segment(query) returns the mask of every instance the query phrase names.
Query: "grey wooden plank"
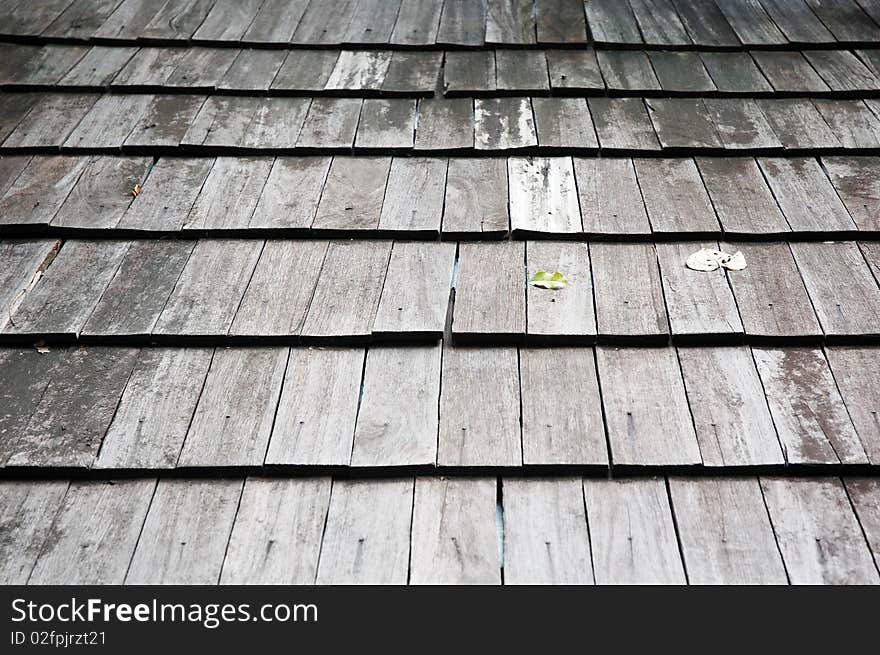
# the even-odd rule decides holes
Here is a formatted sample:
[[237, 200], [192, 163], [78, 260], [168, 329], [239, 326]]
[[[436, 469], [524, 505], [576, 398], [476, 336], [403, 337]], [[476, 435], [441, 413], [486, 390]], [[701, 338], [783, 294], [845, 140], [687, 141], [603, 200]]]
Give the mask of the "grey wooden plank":
[[527, 148], [538, 144], [530, 98], [503, 98], [474, 99], [474, 146], [477, 150], [488, 151], [498, 151]]
[[514, 232], [530, 234], [540, 233], [561, 234], [582, 232], [578, 194], [572, 162], [569, 157], [512, 157], [508, 159], [509, 198], [511, 225]]
[[48, 156], [31, 158], [16, 179], [10, 183], [0, 199], [0, 224], [13, 225], [30, 225], [41, 224], [48, 225], [76, 183], [89, 160], [84, 157]]
[[744, 149], [762, 150], [775, 149], [782, 149], [783, 145], [777, 137], [755, 100], [746, 98], [705, 98], [703, 103], [713, 121], [724, 148], [729, 150]]
[[104, 22], [116, 9], [120, 5], [121, 0], [76, 0], [68, 5], [65, 10], [42, 31], [42, 36], [73, 39], [82, 39], [90, 37], [93, 31], [100, 27]]
[[420, 99], [418, 106], [418, 116], [414, 146], [417, 151], [433, 150], [468, 150], [474, 147], [474, 119], [473, 100], [469, 98], [438, 99]]
[[727, 20], [714, 2], [686, 0], [671, 0], [687, 33], [693, 42], [698, 45], [711, 46], [739, 46], [740, 42]]
[[780, 207], [792, 229], [796, 231], [819, 232], [827, 231], [834, 232], [856, 230], [855, 225], [818, 162], [815, 158], [759, 158], [758, 162]]
[[110, 82], [111, 88], [129, 89], [133, 87], [138, 88], [162, 88], [178, 66], [181, 60], [187, 53], [186, 49], [179, 47], [142, 47], [133, 55]]
[[116, 227], [123, 229], [146, 231], [176, 231], [181, 229], [214, 163], [213, 158], [161, 158], [155, 163], [143, 185], [142, 191], [133, 201]]
[[225, 552], [241, 495], [243, 481], [231, 479], [202, 480], [164, 479], [159, 481], [125, 580], [126, 584], [216, 584], [219, 580]]
[[297, 148], [318, 148], [322, 149], [337, 148], [350, 148], [353, 144], [361, 108], [362, 100], [358, 98], [313, 98], [296, 143]]
[[99, 98], [98, 94], [46, 94], [40, 96], [33, 107], [3, 142], [3, 148], [60, 147]]
[[880, 426], [876, 418], [878, 404], [880, 400], [875, 382], [880, 360], [877, 356], [877, 350], [869, 347], [841, 347], [826, 347], [825, 352], [838, 388], [870, 462], [875, 465], [880, 459]]
[[192, 241], [161, 240], [133, 241], [117, 270], [84, 325], [82, 334], [91, 336], [114, 337], [150, 335], [195, 245]]
[[31, 93], [5, 93], [0, 95], [0, 142], [2, 142], [16, 129], [19, 124], [28, 114], [34, 106], [44, 97], [39, 94]]
[[[609, 462], [603, 422], [600, 396], [593, 353], [589, 348], [525, 348], [520, 350], [520, 371], [521, 383], [523, 462], [527, 465], [605, 465]], [[569, 389], [567, 393], [557, 393], [561, 389]]]
[[56, 44], [49, 44], [41, 46], [14, 45], [11, 50], [7, 50], [8, 60], [4, 64], [4, 73], [0, 78], [3, 84], [22, 85], [54, 86], [82, 59], [89, 50], [88, 46], [72, 46]]
[[854, 0], [805, 0], [809, 7], [825, 25], [838, 41], [877, 41], [880, 37], [880, 28], [877, 24], [870, 20]]
[[187, 41], [203, 22], [214, 4], [214, 0], [184, 0], [184, 2], [166, 2], [152, 15], [145, 27], [135, 35], [149, 40], [182, 40]]
[[451, 243], [396, 242], [393, 246], [373, 327], [374, 334], [440, 338], [445, 328], [449, 307], [455, 264], [456, 246]]
[[381, 87], [390, 64], [392, 54], [391, 51], [356, 51], [344, 50], [339, 53], [337, 61], [325, 85], [325, 90], [377, 90]]
[[867, 463], [867, 457], [844, 404], [822, 351], [798, 348], [760, 349], [753, 348], [753, 353], [779, 437], [789, 464], [844, 464]]
[[643, 199], [639, 187], [633, 161], [627, 158], [575, 158], [574, 163], [584, 232], [588, 234], [651, 234], [651, 228]]
[[743, 347], [678, 348], [679, 359], [704, 465], [715, 467], [755, 466], [785, 464], [784, 458], [750, 349]]
[[89, 468], [94, 460], [134, 364], [137, 354], [137, 349], [110, 347], [92, 350], [73, 346], [62, 351], [51, 374], [51, 379], [11, 452], [6, 466]]
[[[365, 354], [363, 349], [345, 348], [291, 348], [275, 422], [266, 457], [266, 464], [346, 465], [350, 463], [354, 430], [359, 401]], [[327, 407], [333, 407], [332, 412], [325, 411]]]
[[72, 482], [49, 532], [44, 546], [28, 581], [30, 585], [83, 584], [121, 584], [124, 579], [151, 501], [156, 482], [151, 479], [133, 480]]
[[32, 157], [29, 155], [6, 155], [0, 157], [0, 198], [2, 198], [13, 185], [30, 162]]
[[301, 332], [304, 337], [344, 337], [367, 338], [371, 333], [386, 273], [392, 245], [389, 241], [351, 241], [347, 242], [332, 242], [327, 251], [312, 301]]
[[88, 318], [116, 271], [129, 246], [128, 242], [107, 240], [94, 242], [69, 240], [64, 245], [37, 285], [24, 295], [4, 330], [7, 334], [29, 334], [59, 336], [78, 336]]
[[628, 3], [621, 3], [614, 0], [592, 0], [583, 4], [589, 28], [596, 43], [616, 43], [637, 44], [644, 43], [634, 16]]
[[116, 157], [102, 156], [90, 158], [69, 194], [51, 221], [53, 226], [72, 228], [96, 229], [115, 228], [134, 198], [134, 188], [143, 184], [153, 163], [152, 157]]
[[175, 148], [180, 145], [189, 127], [199, 112], [206, 98], [203, 96], [193, 95], [169, 94], [152, 96], [143, 113], [130, 133], [121, 145], [126, 148], [159, 147]]
[[264, 0], [240, 0], [239, 2], [231, 3], [215, 2], [198, 28], [192, 36], [193, 41], [239, 41], [247, 30]]
[[668, 92], [691, 93], [704, 93], [716, 91], [716, 87], [697, 52], [650, 51], [649, 54], [651, 65], [663, 90]]
[[811, 10], [804, 0], [761, 0], [761, 4], [780, 30], [791, 43], [832, 43], [836, 40], [815, 14]]
[[176, 464], [211, 362], [213, 348], [197, 348], [159, 347], [142, 349], [121, 398], [94, 465], [98, 469], [174, 468]]
[[673, 5], [671, 0], [630, 0], [630, 4], [644, 40], [646, 44], [669, 45], [690, 45], [691, 41]]
[[581, 479], [571, 478], [528, 479], [503, 479], [504, 507], [504, 571], [506, 584], [593, 584], [593, 577], [590, 544]]
[[778, 92], [823, 93], [830, 91], [828, 86], [800, 52], [753, 51], [751, 55], [773, 87]]
[[68, 485], [67, 481], [42, 481], [6, 480], [0, 486], [0, 530], [4, 536], [0, 544], [0, 580], [4, 585], [25, 584], [41, 551], [49, 530], [66, 493]]
[[411, 149], [414, 144], [414, 136], [416, 124], [416, 101], [411, 99], [364, 99], [355, 142], [355, 148], [372, 149]]
[[639, 98], [590, 98], [588, 102], [601, 148], [605, 150], [660, 150], [660, 144], [643, 100]]
[[[312, 224], [331, 163], [331, 157], [276, 157], [252, 216], [248, 228], [308, 229]], [[291, 189], [296, 189], [296, 193], [291, 193]]]
[[812, 102], [844, 149], [880, 148], [880, 120], [867, 105], [863, 100], [825, 100], [817, 98]]
[[726, 93], [772, 93], [772, 88], [757, 66], [750, 54], [745, 52], [704, 52], [699, 55], [706, 69], [719, 92]]
[[64, 351], [53, 350], [48, 353], [39, 353], [34, 349], [23, 349], [7, 348], [0, 351], [0, 377], [3, 381], [0, 391], [0, 408], [0, 462], [0, 466], [4, 466], [10, 455], [14, 453], [29, 421], [50, 383], [54, 370], [59, 363], [63, 362]]
[[392, 55], [391, 61], [382, 84], [382, 91], [388, 93], [402, 93], [424, 95], [432, 95], [437, 87], [442, 65], [443, 55], [439, 52], [417, 51], [395, 51]]
[[778, 544], [792, 584], [877, 584], [880, 580], [865, 539], [841, 481], [836, 478], [819, 479], [813, 478], [762, 478], [761, 485]]
[[0, 313], [0, 328], [6, 325], [18, 304], [32, 286], [38, 282], [45, 270], [53, 260], [61, 245], [61, 241], [49, 239], [47, 240], [5, 240], [0, 243]]
[[554, 43], [581, 44], [586, 43], [588, 39], [583, 4], [580, 0], [538, 0], [535, 4], [537, 43]]
[[796, 263], [787, 243], [730, 243], [721, 246], [729, 251], [741, 250], [745, 257], [748, 266], [740, 271], [733, 271], [728, 274], [746, 334], [755, 337], [793, 338], [802, 337], [820, 337], [822, 332]]
[[436, 41], [443, 8], [443, 4], [432, 0], [414, 0], [401, 3], [395, 24], [389, 40], [390, 43], [395, 45], [428, 46], [433, 45]]
[[193, 148], [209, 147], [218, 148], [242, 147], [244, 144], [248, 129], [261, 102], [260, 98], [249, 96], [212, 96], [207, 98], [181, 140], [181, 145]]
[[823, 157], [821, 163], [837, 193], [859, 230], [866, 231], [877, 231], [880, 227], [880, 173], [879, 160], [874, 157], [860, 157], [841, 156], [837, 157]]
[[200, 240], [193, 250], [153, 330], [153, 335], [198, 336], [212, 336], [226, 335], [230, 327], [253, 272], [263, 247], [263, 240], [225, 239]]
[[743, 334], [744, 330], [725, 270], [720, 268], [711, 272], [694, 271], [686, 267], [685, 263], [689, 255], [708, 245], [713, 250], [719, 245], [715, 241], [705, 245], [700, 242], [677, 242], [671, 243], [657, 243], [656, 249], [664, 295], [673, 338], [682, 341], [686, 338], [703, 340], [707, 338], [735, 338]]
[[544, 52], [536, 50], [512, 49], [503, 48], [495, 50], [495, 65], [496, 77], [495, 82], [497, 90], [517, 92], [521, 94], [536, 92], [540, 93], [549, 91], [548, 69]]
[[549, 50], [545, 51], [551, 88], [556, 89], [564, 89], [585, 91], [600, 90], [604, 91], [605, 85], [595, 51], [591, 49], [583, 50]]
[[438, 437], [438, 409], [441, 373], [441, 345], [437, 343], [431, 346], [405, 347], [372, 347], [367, 354], [364, 371], [363, 390], [355, 428], [351, 465], [380, 467], [414, 465], [432, 465], [436, 462]]
[[331, 478], [276, 479], [251, 477], [246, 480], [224, 560], [220, 584], [313, 584], [316, 575], [325, 519], [329, 507]]
[[352, 15], [343, 42], [353, 44], [384, 44], [389, 42], [401, 4], [401, 0], [358, 0]]
[[582, 98], [536, 98], [532, 99], [533, 108], [539, 145], [545, 149], [555, 148], [566, 149], [576, 148], [594, 150], [598, 148], [598, 142], [587, 102]]
[[217, 84], [217, 89], [241, 91], [266, 91], [271, 85], [288, 52], [280, 50], [243, 49]]
[[657, 259], [653, 244], [632, 243], [624, 244], [606, 244], [590, 243], [590, 249], [596, 304], [598, 333], [600, 337], [640, 339], [655, 339], [670, 334]]
[[[442, 227], [443, 234], [453, 236], [468, 234], [495, 235], [502, 235], [508, 232], [508, 186], [506, 161], [502, 158], [450, 158], [448, 166]], [[493, 193], [484, 193], [485, 188], [491, 188]]]
[[[130, 95], [108, 94], [100, 97], [78, 123], [75, 128], [61, 145], [65, 149], [75, 149], [80, 148], [117, 150], [131, 133], [132, 127], [145, 112], [152, 100], [149, 95]], [[120, 117], [131, 117], [132, 121], [120, 120]]]
[[75, 64], [59, 82], [59, 85], [67, 87], [106, 87], [137, 51], [135, 47], [116, 47], [94, 46]]
[[492, 478], [458, 478], [425, 477], [416, 479], [411, 537], [410, 584], [501, 584], [501, 557], [498, 542], [496, 512], [496, 481]]
[[444, 75], [444, 94], [470, 95], [475, 92], [487, 92], [496, 90], [496, 60], [492, 51], [486, 50], [477, 50], [473, 51], [450, 51], [445, 54]]
[[249, 43], [262, 43], [287, 44], [291, 42], [295, 31], [308, 5], [309, 0], [264, 0], [247, 30], [241, 38], [242, 42]]
[[288, 150], [296, 147], [298, 137], [310, 106], [311, 101], [307, 98], [268, 97], [259, 100], [247, 125], [240, 144], [243, 148], [256, 149], [281, 149]]
[[114, 12], [93, 32], [92, 37], [98, 39], [137, 38], [145, 27], [162, 7], [165, 3], [164, 0], [123, 0]]
[[725, 158], [700, 158], [696, 160], [702, 180], [721, 225], [727, 234], [757, 234], [768, 235], [785, 234], [791, 230], [757, 164], [753, 158], [723, 157]]
[[686, 584], [686, 577], [676, 538], [673, 518], [663, 479], [585, 480], [583, 484], [595, 579], [598, 584]]
[[661, 87], [647, 53], [643, 51], [617, 50], [598, 50], [597, 57], [602, 74], [608, 90], [638, 91], [659, 90]]
[[404, 479], [358, 480], [336, 480], [333, 484], [316, 580], [318, 584], [406, 584], [408, 575], [410, 552], [410, 530], [412, 522], [414, 483], [412, 478]]
[[298, 335], [305, 319], [328, 246], [326, 241], [267, 240], [229, 330], [230, 335], [277, 337]]
[[244, 466], [260, 466], [263, 462], [270, 437], [287, 361], [288, 348], [261, 348], [221, 348], [216, 350], [178, 461], [178, 466], [211, 467]]
[[339, 51], [335, 50], [298, 50], [290, 50], [285, 60], [272, 82], [270, 88], [274, 90], [289, 90], [318, 92], [324, 89], [338, 59]]
[[516, 349], [489, 347], [476, 349], [446, 347], [443, 353], [438, 464], [445, 466], [520, 466], [522, 462], [519, 377]]
[[638, 177], [638, 183], [653, 232], [659, 233], [704, 232], [717, 232], [719, 228], [718, 220], [698, 169], [693, 159], [661, 159], [634, 159], [633, 163]]
[[312, 0], [307, 7], [293, 36], [292, 42], [298, 44], [306, 43], [311, 44], [336, 44], [342, 42], [356, 4], [356, 0], [344, 0], [328, 5], [320, 1]]
[[787, 576], [763, 499], [759, 482], [754, 478], [717, 478], [701, 479], [671, 478], [669, 482], [670, 497], [674, 509], [677, 529], [690, 584], [787, 584]]
[[716, 0], [717, 5], [742, 43], [747, 46], [755, 45], [785, 44], [787, 40], [767, 14], [759, 0]]
[[336, 157], [332, 162], [312, 227], [315, 230], [341, 231], [348, 230], [375, 230], [379, 224], [384, 196], [391, 165], [391, 157]]
[[439, 235], [442, 217], [444, 193], [446, 184], [447, 160], [440, 158], [409, 157], [405, 158], [395, 157], [391, 164], [380, 216], [378, 226], [381, 231], [424, 233], [428, 235]]
[[[675, 350], [669, 347], [644, 349], [600, 347], [597, 351], [598, 371], [612, 460], [615, 464], [635, 466], [700, 464], [702, 460], [699, 445], [689, 410], [681, 372]], [[664, 426], [662, 431], [655, 428], [659, 425]]]
[[248, 227], [273, 163], [272, 158], [260, 157], [217, 157], [204, 182], [183, 226], [183, 230], [206, 230], [243, 229]]
[[818, 318], [826, 335], [872, 335], [880, 333], [880, 290], [856, 243], [825, 242], [821, 243], [791, 243], [791, 248]]
[[868, 478], [845, 478], [844, 482], [846, 489], [854, 508], [858, 519], [876, 563], [880, 554], [880, 509], [880, 489], [876, 480]]
[[486, 26], [485, 43], [490, 44], [531, 44], [536, 42], [536, 26], [532, 0], [488, 0], [486, 16]]
[[779, 140], [786, 149], [836, 148], [840, 147], [840, 143], [812, 102], [808, 99], [777, 99], [757, 100], [758, 104]]
[[456, 287], [455, 304], [452, 328], [453, 334], [457, 339], [475, 339], [491, 335], [495, 339], [501, 338], [519, 340], [524, 336], [526, 328], [525, 259], [525, 250], [523, 242], [504, 242], [500, 243], [462, 243], [459, 247], [459, 269]]
[[832, 90], [841, 92], [875, 90], [880, 86], [880, 81], [852, 52], [836, 50], [817, 50], [815, 51], [805, 51], [804, 55], [810, 63]]
[[700, 98], [653, 98], [644, 100], [661, 145], [666, 149], [687, 148], [685, 149], [722, 148], [723, 144], [716, 130], [708, 111]]
[[545, 290], [530, 285], [526, 287], [527, 329], [529, 337], [571, 339], [579, 340], [596, 334], [596, 325], [588, 244], [535, 241], [527, 243], [526, 258], [526, 272], [529, 278], [540, 270], [551, 274], [558, 271], [564, 274], [570, 285], [561, 291]]

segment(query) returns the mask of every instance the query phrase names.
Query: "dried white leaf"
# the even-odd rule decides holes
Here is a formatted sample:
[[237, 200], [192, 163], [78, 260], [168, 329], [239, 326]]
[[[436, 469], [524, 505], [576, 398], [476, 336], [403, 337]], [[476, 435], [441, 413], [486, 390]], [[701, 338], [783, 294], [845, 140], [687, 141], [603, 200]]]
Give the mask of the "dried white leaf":
[[719, 251], [703, 248], [688, 257], [686, 261], [686, 266], [692, 270], [705, 272], [717, 270], [720, 266], [719, 259]]
[[738, 251], [728, 257], [720, 264], [725, 268], [729, 270], [736, 271], [743, 270], [746, 266], [746, 261], [742, 251]]

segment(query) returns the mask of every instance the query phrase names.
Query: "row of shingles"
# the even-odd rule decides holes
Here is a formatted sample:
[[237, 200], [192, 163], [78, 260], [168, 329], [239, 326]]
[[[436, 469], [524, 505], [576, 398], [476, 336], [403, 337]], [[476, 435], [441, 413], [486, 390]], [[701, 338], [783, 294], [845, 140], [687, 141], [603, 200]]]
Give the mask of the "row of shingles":
[[435, 99], [388, 99], [122, 94], [68, 94], [12, 93], [0, 95], [2, 149], [12, 152], [41, 151], [167, 153], [305, 153], [358, 152], [367, 154], [456, 152], [486, 154], [520, 151], [537, 153], [572, 152], [590, 154], [670, 153], [741, 153], [871, 151], [880, 148], [880, 105], [877, 100], [710, 98], [605, 98], [515, 97]]
[[[432, 95], [440, 72], [442, 53], [429, 51], [245, 50], [206, 48], [127, 48], [47, 45], [43, 46], [0, 45], [4, 63], [0, 75], [0, 85], [6, 89], [99, 90], [234, 93], [269, 95]], [[880, 90], [876, 74], [880, 50], [834, 51], [728, 53], [614, 51], [572, 50], [535, 51], [503, 49], [467, 52], [447, 52], [443, 71], [446, 96], [549, 94], [674, 95], [855, 95]]]
[[523, 479], [410, 477], [374, 480], [315, 478], [277, 479], [253, 477], [205, 480], [25, 481], [0, 483], [0, 524], [5, 528], [0, 573], [5, 584], [163, 584], [345, 583], [438, 584], [659, 583], [668, 584], [877, 584], [880, 553], [880, 486], [875, 479], [744, 477], [599, 480], [572, 478]]
[[874, 416], [880, 400], [872, 377], [879, 373], [876, 347], [778, 348], [719, 347], [599, 348], [583, 348], [444, 347], [427, 346], [210, 348], [202, 347], [56, 347], [47, 353], [9, 348], [0, 351], [0, 371], [7, 414], [0, 416], [0, 433], [4, 434], [4, 466], [118, 470], [295, 466], [393, 469], [402, 467], [465, 469], [549, 467], [627, 470], [657, 467], [706, 467], [710, 470], [794, 466], [856, 467], [880, 464], [880, 437]]
[[828, 51], [706, 52], [702, 53], [688, 52], [621, 50], [557, 50], [543, 51], [498, 49], [493, 51], [446, 52], [444, 71], [444, 88], [446, 96], [553, 95], [674, 96], [679, 95], [719, 96], [728, 95], [781, 96], [863, 95], [879, 90], [877, 50], [861, 50], [857, 54], [843, 50]]
[[111, 0], [96, 10], [84, 0], [58, 0], [36, 8], [25, 2], [11, 0], [5, 34], [47, 38], [179, 40], [273, 44], [391, 44], [403, 46], [429, 46], [436, 43], [478, 47], [484, 44], [586, 43], [590, 32], [598, 43], [668, 46], [769, 46], [845, 42], [867, 42], [880, 40], [880, 11], [873, 0], [845, 0], [832, 3], [825, 0], [720, 0], [695, 5], [684, 0], [596, 0], [585, 3], [580, 0], [443, 0], [411, 3], [381, 0], [345, 0], [328, 9], [317, 0], [299, 0], [291, 5], [275, 0], [251, 0], [229, 7], [224, 3], [194, 0], [181, 3], [164, 3], [148, 0]]
[[[588, 236], [594, 238], [700, 237], [799, 236], [833, 234], [852, 236], [876, 231], [880, 178], [875, 157], [774, 158], [664, 159], [508, 158], [272, 157], [167, 158], [97, 156], [93, 157], [13, 155], [0, 159], [0, 224], [21, 229], [118, 230], [127, 233], [203, 233], [281, 230], [319, 235], [374, 236], [387, 235], [455, 238], [504, 237], [511, 222], [514, 236]], [[493, 192], [477, 193], [477, 181]], [[671, 194], [666, 181], [676, 181]], [[299, 190], [294, 198], [287, 191], [292, 188]]]
[[0, 88], [99, 91], [109, 88], [120, 91], [142, 91], [266, 95], [432, 95], [440, 72], [442, 53], [415, 51], [359, 51], [313, 50], [292, 51], [216, 48], [75, 46], [2, 44], [0, 50], [4, 59], [0, 70]]

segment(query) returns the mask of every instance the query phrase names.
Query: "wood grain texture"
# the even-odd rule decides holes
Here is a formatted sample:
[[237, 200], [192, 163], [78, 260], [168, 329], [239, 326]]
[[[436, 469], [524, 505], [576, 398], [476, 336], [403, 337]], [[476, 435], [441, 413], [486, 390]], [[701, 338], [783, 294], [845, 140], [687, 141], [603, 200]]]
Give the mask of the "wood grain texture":
[[593, 584], [593, 577], [589, 535], [581, 480], [573, 478], [527, 479], [512, 478], [503, 480], [504, 508], [504, 571], [506, 584]]
[[[442, 228], [444, 236], [463, 236], [468, 234], [493, 235], [501, 236], [507, 233], [509, 224], [508, 213], [508, 183], [506, 162], [501, 158], [450, 158], [448, 167]], [[493, 193], [483, 193], [485, 187], [491, 188]]]
[[65, 200], [81, 174], [88, 161], [86, 157], [47, 156], [31, 158], [28, 163], [13, 182], [9, 183], [0, 201], [0, 225], [48, 225]]
[[410, 554], [410, 530], [412, 522], [414, 482], [410, 479], [359, 480], [336, 480], [333, 484], [316, 580], [318, 584], [403, 584], [407, 583]]
[[378, 227], [391, 163], [391, 157], [336, 157], [331, 165], [312, 226], [313, 230], [324, 230], [333, 232], [369, 229], [373, 230]]
[[877, 419], [880, 403], [880, 391], [874, 381], [880, 373], [880, 360], [877, 356], [878, 352], [874, 347], [827, 347], [825, 351], [835, 381], [870, 462], [875, 465], [880, 459], [880, 424]]
[[205, 180], [183, 226], [183, 230], [204, 230], [243, 229], [248, 227], [273, 163], [271, 159], [262, 157], [218, 157]]
[[214, 163], [213, 158], [161, 158], [152, 168], [140, 194], [134, 199], [116, 227], [142, 231], [173, 231], [180, 230], [186, 221], [200, 190]]
[[576, 233], [581, 232], [581, 219], [573, 167], [570, 158], [531, 158], [510, 157], [508, 163], [511, 225], [514, 232], [522, 234], [547, 233], [555, 234]]
[[491, 151], [516, 150], [538, 145], [537, 135], [531, 105], [529, 98], [503, 98], [474, 99], [474, 146], [476, 150]]
[[599, 158], [575, 158], [574, 162], [584, 233], [597, 235], [610, 234], [651, 234], [651, 229], [632, 160], [624, 158], [605, 159]]
[[561, 291], [542, 289], [528, 284], [526, 290], [527, 316], [527, 330], [529, 339], [544, 340], [555, 339], [585, 341], [596, 335], [596, 324], [588, 244], [576, 244], [557, 242], [532, 241], [527, 243], [526, 256], [526, 274], [530, 278], [541, 270], [548, 273], [563, 272], [570, 285]]
[[409, 149], [413, 148], [416, 123], [416, 100], [399, 98], [391, 99], [373, 99], [367, 98], [363, 103], [354, 147], [368, 150]]
[[4, 585], [25, 584], [41, 551], [50, 527], [67, 491], [68, 481], [6, 481], [0, 484], [0, 532], [4, 536], [0, 541], [0, 580]]
[[661, 145], [667, 150], [684, 149], [721, 149], [723, 145], [710, 115], [700, 98], [652, 98], [644, 101]]
[[418, 106], [418, 117], [414, 145], [415, 151], [448, 151], [471, 150], [474, 146], [474, 117], [473, 100], [469, 98], [433, 98], [420, 100]]
[[410, 158], [394, 158], [389, 173], [378, 226], [378, 230], [394, 232], [401, 231], [411, 235], [423, 234], [427, 236], [435, 236], [439, 234], [443, 211], [443, 203], [447, 172], [447, 163], [446, 159], [414, 157]]
[[599, 584], [685, 584], [686, 577], [678, 547], [672, 515], [664, 481], [659, 479], [635, 479], [611, 481], [584, 480], [583, 487], [590, 535], [595, 581]]
[[866, 231], [877, 231], [880, 227], [880, 177], [878, 173], [878, 160], [873, 157], [826, 157], [822, 158], [822, 164], [834, 187], [859, 230]]
[[492, 478], [416, 478], [411, 543], [410, 584], [501, 584], [501, 567], [496, 518], [496, 481]]
[[748, 149], [753, 150], [781, 150], [783, 146], [754, 99], [744, 98], [705, 98], [703, 102], [713, 122], [725, 150]]
[[438, 464], [452, 466], [521, 466], [522, 460], [519, 378], [517, 352], [512, 348], [445, 348], [443, 355], [442, 376], [443, 382], [440, 399], [440, 424]]
[[[598, 371], [612, 461], [616, 464], [636, 466], [701, 464], [702, 459], [688, 405], [681, 372], [675, 350], [671, 348], [629, 349], [597, 348]], [[656, 430], [657, 425], [665, 426], [663, 430]]]
[[19, 301], [26, 295], [28, 289], [41, 277], [42, 273], [51, 262], [61, 245], [59, 240], [5, 240], [0, 243], [0, 328], [6, 325]]
[[610, 152], [640, 150], [658, 151], [661, 147], [657, 135], [647, 111], [645, 103], [641, 98], [590, 98], [588, 102], [601, 148]]
[[[277, 157], [267, 178], [249, 224], [249, 228], [274, 228], [307, 229], [312, 225], [331, 162], [331, 157]], [[296, 189], [296, 193], [291, 193], [291, 189]]]
[[362, 102], [361, 98], [313, 98], [296, 143], [297, 148], [310, 148], [326, 150], [332, 148], [351, 148], [353, 144], [360, 114]]
[[858, 519], [876, 563], [880, 554], [880, 488], [875, 480], [868, 478], [845, 478], [844, 483]]
[[718, 232], [719, 225], [711, 202], [694, 160], [688, 159], [633, 159], [639, 185], [652, 228], [655, 233], [708, 232]]

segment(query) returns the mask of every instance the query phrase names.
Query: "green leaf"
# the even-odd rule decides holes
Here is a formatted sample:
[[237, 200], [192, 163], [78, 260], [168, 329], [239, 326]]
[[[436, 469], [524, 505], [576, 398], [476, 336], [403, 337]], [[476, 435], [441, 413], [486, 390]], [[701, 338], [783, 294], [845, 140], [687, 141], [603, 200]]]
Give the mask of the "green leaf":
[[529, 280], [529, 284], [538, 288], [553, 290], [563, 289], [571, 284], [562, 273], [558, 271], [551, 274], [544, 271], [537, 271]]

